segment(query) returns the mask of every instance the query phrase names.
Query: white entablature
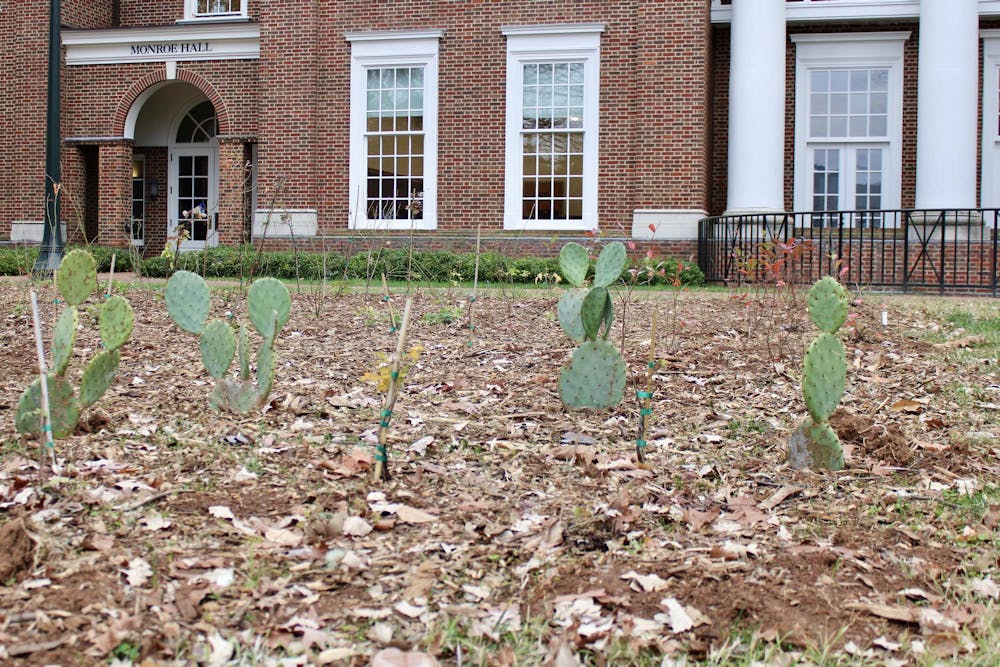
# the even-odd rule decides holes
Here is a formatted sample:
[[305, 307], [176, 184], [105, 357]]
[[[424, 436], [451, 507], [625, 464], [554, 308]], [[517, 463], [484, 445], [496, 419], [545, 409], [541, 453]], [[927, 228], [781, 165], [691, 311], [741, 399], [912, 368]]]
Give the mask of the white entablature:
[[[919, 17], [920, 0], [799, 0], [786, 3], [786, 14], [788, 22], [801, 22], [847, 20], [915, 19]], [[733, 0], [724, 3], [720, 0], [713, 0], [711, 11], [711, 23], [730, 23], [732, 19], [732, 3], [747, 0]], [[979, 0], [979, 16], [1000, 16], [1000, 0]]]

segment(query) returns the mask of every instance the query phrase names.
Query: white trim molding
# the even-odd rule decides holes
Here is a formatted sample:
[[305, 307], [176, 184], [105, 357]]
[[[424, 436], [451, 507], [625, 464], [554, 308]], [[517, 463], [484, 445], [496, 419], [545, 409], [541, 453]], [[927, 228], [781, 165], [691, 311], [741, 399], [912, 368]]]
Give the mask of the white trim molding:
[[215, 60], [258, 59], [260, 52], [260, 26], [253, 23], [199, 23], [195, 24], [164, 26], [154, 28], [82, 30], [64, 30], [61, 34], [66, 53], [66, 64], [72, 66], [98, 64]]
[[[348, 224], [350, 229], [431, 230], [437, 229], [438, 96], [438, 66], [440, 41], [444, 34], [444, 30], [346, 32], [344, 37], [351, 45], [350, 118], [350, 155], [349, 162], [350, 204]], [[369, 218], [368, 189], [369, 174], [368, 157], [368, 70], [393, 67], [404, 68], [422, 68], [423, 78], [421, 115], [422, 129], [411, 129], [398, 134], [420, 135], [423, 141], [422, 157], [423, 190], [419, 200], [421, 215], [419, 219], [397, 218]]]
[[[884, 166], [880, 208], [899, 208], [901, 199], [903, 88], [903, 61], [904, 45], [911, 35], [909, 31], [891, 32], [811, 34], [793, 34], [788, 37], [795, 45], [795, 137], [793, 193], [793, 205], [795, 211], [810, 211], [814, 209], [812, 198], [813, 172], [811, 158], [811, 144], [837, 148], [838, 138], [810, 140], [809, 93], [810, 72], [814, 70], [859, 69], [883, 69], [888, 71], [886, 136], [880, 138], [863, 136], [856, 140], [843, 138], [842, 144], [849, 147], [858, 146], [887, 147]], [[853, 211], [853, 205], [839, 207]]]
[[[600, 60], [601, 35], [607, 27], [604, 23], [558, 24], [523, 26], [502, 26], [501, 33], [507, 37], [505, 191], [504, 230], [518, 230], [582, 231], [598, 229], [598, 188]], [[568, 133], [582, 138], [582, 202], [568, 190], [565, 197], [553, 198], [553, 210], [557, 199], [569, 206], [571, 200], [582, 203], [580, 219], [524, 218], [524, 158], [523, 151], [524, 113], [524, 74], [526, 67], [532, 64], [544, 65], [555, 62], [575, 68], [582, 64], [582, 119], [580, 127], [566, 128]], [[561, 103], [569, 108], [569, 101]]]
[[[903, 19], [914, 19], [920, 16], [920, 0], [843, 0], [835, 2], [824, 0], [804, 0], [786, 4], [787, 22], [844, 21], [861, 21]], [[730, 23], [732, 19], [732, 4], [722, 4], [720, 0], [713, 0], [711, 10], [711, 22], [718, 24]], [[1000, 16], [1000, 0], [979, 0], [979, 16]]]

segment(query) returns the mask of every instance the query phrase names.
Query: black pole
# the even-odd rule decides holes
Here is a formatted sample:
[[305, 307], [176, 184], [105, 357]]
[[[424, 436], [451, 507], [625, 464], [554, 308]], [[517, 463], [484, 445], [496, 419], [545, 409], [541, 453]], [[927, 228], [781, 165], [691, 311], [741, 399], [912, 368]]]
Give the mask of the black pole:
[[45, 194], [43, 237], [39, 255], [34, 266], [34, 274], [51, 275], [60, 264], [63, 253], [63, 241], [61, 229], [60, 200], [58, 189], [61, 182], [60, 79], [61, 54], [60, 19], [60, 7], [59, 0], [50, 0], [49, 51], [47, 106]]

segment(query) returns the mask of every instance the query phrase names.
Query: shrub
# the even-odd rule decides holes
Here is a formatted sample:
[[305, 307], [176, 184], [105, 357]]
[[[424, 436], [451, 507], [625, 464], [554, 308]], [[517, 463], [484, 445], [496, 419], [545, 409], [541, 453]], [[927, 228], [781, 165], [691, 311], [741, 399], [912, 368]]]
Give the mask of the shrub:
[[38, 247], [12, 246], [13, 247], [0, 248], [0, 275], [12, 276], [13, 275], [25, 275], [31, 271], [38, 256], [39, 252]]

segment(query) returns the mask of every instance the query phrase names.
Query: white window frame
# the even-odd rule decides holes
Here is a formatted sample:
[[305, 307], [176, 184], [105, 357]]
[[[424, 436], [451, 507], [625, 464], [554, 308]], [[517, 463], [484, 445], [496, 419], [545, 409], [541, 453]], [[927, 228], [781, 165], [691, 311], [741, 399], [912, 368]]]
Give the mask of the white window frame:
[[[348, 226], [352, 229], [375, 229], [398, 230], [404, 229], [431, 230], [437, 229], [438, 104], [438, 56], [443, 30], [412, 31], [348, 32], [345, 37], [351, 44], [350, 123], [350, 209], [348, 215]], [[422, 203], [422, 219], [367, 219], [367, 147], [365, 143], [367, 98], [367, 68], [390, 66], [422, 66], [424, 70], [423, 122], [424, 142], [424, 187]]]
[[1000, 208], [1000, 30], [993, 29], [980, 31], [983, 42], [982, 144], [980, 205], [984, 208]]
[[[882, 209], [899, 209], [901, 204], [903, 87], [903, 59], [904, 45], [912, 33], [908, 31], [888, 32], [818, 34], [793, 34], [789, 37], [796, 47], [795, 100], [794, 207], [795, 211], [813, 211], [811, 144], [822, 143], [828, 147], [853, 148], [869, 143], [872, 147], [885, 146], [886, 140], [879, 138], [852, 138], [839, 142], [835, 141], [811, 140], [809, 136], [809, 103], [808, 96], [810, 75], [813, 70], [840, 69], [886, 69], [888, 73], [888, 146], [883, 163]], [[845, 208], [842, 200], [840, 210], [854, 210], [853, 192], [849, 192], [850, 206]]]
[[209, 13], [198, 13], [198, 0], [185, 0], [185, 20], [194, 21], [215, 21], [228, 19], [233, 20], [245, 19], [248, 17], [247, 8], [249, 0], [242, 0], [240, 10], [231, 12]]
[[[557, 231], [596, 230], [598, 226], [599, 110], [600, 88], [600, 40], [606, 23], [561, 25], [506, 26], [501, 29], [507, 39], [505, 201], [504, 230], [544, 230]], [[582, 62], [584, 66], [584, 97], [583, 214], [581, 220], [535, 220], [523, 218], [523, 157], [522, 153], [523, 65], [535, 62], [555, 62]]]

